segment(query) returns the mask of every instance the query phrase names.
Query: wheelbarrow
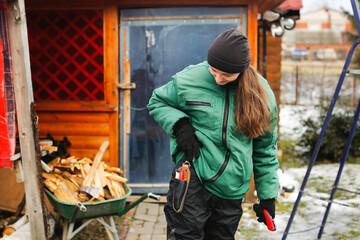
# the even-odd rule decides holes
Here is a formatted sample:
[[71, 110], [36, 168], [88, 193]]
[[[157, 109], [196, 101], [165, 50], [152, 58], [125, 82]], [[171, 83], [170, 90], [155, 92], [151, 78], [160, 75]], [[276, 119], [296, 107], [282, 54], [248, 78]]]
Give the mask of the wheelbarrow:
[[[149, 197], [159, 201], [161, 196], [150, 193], [145, 194], [136, 201], [125, 207], [126, 198], [131, 195], [132, 191], [124, 182], [123, 185], [126, 194], [122, 197], [91, 203], [71, 203], [60, 201], [47, 189], [44, 189], [54, 209], [58, 214], [58, 218], [63, 216], [64, 220], [62, 240], [69, 240], [72, 238], [90, 223], [94, 220], [96, 220], [103, 225], [110, 239], [119, 240], [118, 234], [113, 217], [114, 215], [121, 216], [123, 215]], [[75, 221], [81, 219], [89, 219], [81, 224], [82, 225], [74, 229]], [[108, 219], [109, 224], [105, 220], [106, 216]]]

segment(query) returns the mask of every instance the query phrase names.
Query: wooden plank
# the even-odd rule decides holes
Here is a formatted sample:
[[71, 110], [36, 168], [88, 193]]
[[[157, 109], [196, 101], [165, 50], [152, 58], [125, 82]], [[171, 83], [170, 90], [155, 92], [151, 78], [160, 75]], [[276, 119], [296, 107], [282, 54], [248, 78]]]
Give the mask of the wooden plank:
[[108, 123], [109, 121], [109, 114], [107, 113], [98, 113], [94, 112], [88, 113], [80, 113], [76, 112], [72, 113], [66, 112], [40, 112], [39, 114], [38, 112], [39, 120], [39, 124], [43, 123], [44, 122], [62, 122], [83, 123]]
[[[101, 1], [95, 0], [80, 0], [74, 1], [60, 0], [56, 1], [40, 0], [26, 0], [26, 4], [28, 9], [75, 9], [73, 8], [82, 9], [98, 9], [103, 8], [106, 6], [115, 5], [120, 8], [159, 7], [166, 7], [197, 6], [232, 6], [245, 5], [250, 4], [253, 0], [189, 0], [175, 0], [171, 1], [165, 0], [153, 0], [143, 1], [136, 0], [132, 1], [126, 0], [105, 0]], [[262, 0], [261, 2], [265, 6], [261, 9], [264, 11], [269, 8], [273, 9], [280, 2], [285, 0]]]
[[273, 82], [269, 84], [272, 90], [273, 88], [273, 90], [276, 89], [280, 89], [281, 85], [281, 83], [273, 83]]
[[[127, 134], [131, 133], [130, 132], [130, 118], [131, 120], [130, 113], [131, 115], [130, 106], [131, 103], [130, 100], [131, 89], [126, 89], [125, 91], [124, 89], [124, 96], [123, 100], [124, 104], [124, 132]], [[123, 47], [124, 57], [123, 55], [124, 69], [124, 83], [126, 84], [130, 84], [131, 82], [131, 78], [130, 74], [131, 70], [130, 64], [130, 60], [127, 59], [126, 54], [127, 50], [126, 35], [126, 29], [124, 29], [123, 42], [124, 42]]]
[[106, 185], [106, 180], [104, 170], [104, 162], [102, 162], [99, 166], [97, 170], [98, 173], [101, 186], [101, 187], [105, 187]]
[[56, 135], [65, 135], [63, 136], [70, 135], [91, 136], [108, 136], [109, 132], [109, 124], [105, 123], [82, 123], [84, 124], [78, 123], [42, 123], [39, 127], [40, 134], [49, 133]]
[[248, 31], [247, 34], [248, 40], [250, 44], [251, 50], [250, 55], [251, 53], [251, 63], [250, 63], [256, 70], [257, 68], [257, 60], [258, 52], [257, 48], [258, 30], [258, 24], [257, 15], [258, 9], [257, 0], [255, 0], [248, 3], [248, 12], [247, 27]]
[[[248, 32], [247, 34], [251, 49], [251, 63], [250, 63], [256, 70], [257, 68], [257, 61], [258, 51], [257, 47], [258, 33], [258, 19], [257, 21], [258, 5], [257, 0], [255, 0], [248, 3], [248, 15], [247, 24]], [[254, 184], [251, 184], [248, 193], [246, 194], [245, 201], [248, 202], [253, 202], [254, 200], [254, 193], [255, 189]]]
[[[280, 99], [280, 94], [281, 94], [279, 90], [273, 89], [274, 94], [276, 98], [276, 99]], [[281, 103], [280, 100], [276, 103], [279, 105]]]
[[[88, 157], [93, 159], [94, 155], [95, 156], [98, 149], [82, 149], [78, 148], [74, 149], [70, 148], [69, 149], [70, 154], [76, 156], [76, 157], [81, 158]], [[106, 162], [108, 164], [110, 160], [110, 157], [109, 150], [108, 150], [104, 153], [103, 158], [103, 162]]]
[[100, 189], [99, 190], [99, 195], [100, 197], [104, 197], [105, 193], [104, 195], [104, 190], [102, 185], [100, 175], [99, 168], [96, 169], [98, 170], [96, 170], [93, 182], [92, 187]]
[[99, 147], [103, 141], [108, 140], [108, 137], [106, 136], [84, 136], [64, 135], [53, 135], [54, 139], [59, 140], [60, 140], [65, 136], [68, 138], [71, 143], [71, 147], [72, 149], [77, 148], [82, 149], [80, 148], [87, 149], [95, 149]]
[[[105, 7], [104, 12], [104, 68], [105, 90], [105, 96], [106, 102], [112, 105], [119, 106], [119, 96], [117, 86], [119, 79], [119, 15], [118, 17], [119, 12], [118, 7], [115, 5]], [[119, 166], [119, 113], [118, 109], [112, 113], [110, 113], [109, 118], [109, 127], [111, 130], [109, 133], [109, 138], [110, 166]]]
[[[277, 45], [281, 44], [282, 40], [282, 38], [280, 37], [272, 37], [271, 33], [269, 30], [267, 33], [267, 38], [266, 40], [267, 46]], [[261, 37], [259, 41], [262, 46], [262, 44], [263, 40]]]
[[267, 62], [278, 62], [280, 64], [282, 56], [281, 58], [281, 55], [273, 55], [269, 54], [268, 56], [267, 54]]
[[[275, 45], [271, 46], [267, 46], [266, 51], [267, 49], [267, 54], [281, 54], [282, 49], [280, 45], [278, 46], [274, 46]], [[259, 50], [259, 54], [262, 55], [263, 51], [263, 50], [261, 47]]]
[[26, 195], [26, 213], [29, 219], [31, 236], [33, 240], [37, 239], [41, 240], [46, 238], [46, 232], [44, 224], [44, 218], [43, 207], [39, 187], [39, 180], [36, 160], [35, 144], [31, 116], [31, 103], [34, 101], [32, 88], [31, 73], [27, 29], [24, 0], [10, 1], [8, 6], [9, 26], [9, 34], [11, 50], [14, 84], [16, 104], [18, 128], [18, 133], [20, 140], [20, 144], [22, 160], [22, 164], [24, 171], [24, 183]]
[[[268, 63], [266, 66], [268, 74], [270, 72], [274, 73], [281, 72], [281, 65], [279, 63], [275, 64], [276, 63], [272, 64]], [[260, 69], [262, 72], [262, 65], [260, 65]]]
[[270, 83], [271, 82], [274, 80], [279, 80], [281, 79], [281, 75], [280, 71], [279, 73], [269, 73], [269, 71], [267, 75], [267, 79]]
[[267, 31], [267, 44], [270, 45], [278, 45], [282, 43], [282, 38], [280, 37], [272, 37], [271, 32], [269, 31]]
[[[122, 140], [123, 140], [122, 147], [124, 171], [124, 177], [127, 177], [127, 164], [128, 158], [127, 160], [128, 153], [127, 148], [128, 150], [127, 136], [130, 132], [130, 96], [131, 90], [124, 90], [123, 103], [124, 108], [123, 113], [123, 136]], [[124, 78], [123, 83], [128, 84], [132, 83], [131, 82], [130, 71], [130, 62], [127, 58], [126, 55], [127, 49], [127, 45], [126, 41], [127, 37], [126, 28], [124, 28], [123, 31], [123, 61], [124, 65], [123, 70]]]
[[107, 178], [106, 177], [107, 186], [109, 190], [112, 197], [115, 197], [116, 195], [116, 193], [113, 187], [112, 182], [112, 181]]
[[119, 182], [125, 182], [123, 183], [127, 182], [127, 179], [122, 177], [117, 174], [112, 172], [110, 175], [111, 176], [108, 176], [109, 179]]
[[129, 90], [136, 89], [136, 84], [134, 83], [118, 83], [117, 86], [119, 89], [124, 90]]
[[189, 19], [239, 19], [239, 16], [168, 16], [164, 17], [135, 17], [121, 18], [121, 21], [137, 21], [154, 20], [170, 20]]
[[105, 141], [100, 147], [95, 157], [92, 165], [88, 174], [84, 180], [85, 181], [81, 184], [84, 186], [91, 186], [93, 180], [98, 167], [104, 154], [109, 145], [109, 141]]
[[49, 101], [38, 101], [36, 102], [37, 106], [37, 111], [41, 112], [42, 111], [48, 111], [75, 112], [108, 112], [112, 112], [117, 111], [117, 105], [105, 104], [107, 103], [103, 102], [99, 101], [100, 102], [92, 101], [87, 102], [77, 101], [68, 101], [70, 102], [64, 101], [59, 102]]
[[54, 196], [61, 201], [72, 203], [77, 203], [78, 201], [76, 197], [72, 191], [67, 185], [65, 182], [60, 182], [57, 186], [57, 187], [54, 192]]

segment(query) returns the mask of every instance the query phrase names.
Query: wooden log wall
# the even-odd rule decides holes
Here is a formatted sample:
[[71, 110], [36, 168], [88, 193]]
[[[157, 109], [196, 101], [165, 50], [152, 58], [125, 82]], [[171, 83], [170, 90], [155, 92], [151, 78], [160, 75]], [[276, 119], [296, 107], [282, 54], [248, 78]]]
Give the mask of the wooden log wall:
[[[51, 133], [55, 140], [62, 140], [65, 135], [68, 138], [72, 145], [68, 149], [70, 154], [80, 158], [85, 157], [94, 158], [101, 145], [104, 141], [109, 139], [109, 113], [77, 112], [46, 112], [38, 111], [39, 121], [39, 129], [40, 137], [45, 138], [47, 133]], [[107, 150], [102, 158], [106, 162], [110, 162], [109, 150]]]
[[[281, 71], [281, 49], [282, 37], [275, 37], [277, 38], [272, 37], [271, 32], [267, 30], [266, 45], [266, 70], [267, 74], [266, 78], [275, 95], [278, 106], [280, 103], [280, 98], [281, 76], [282, 78]], [[260, 37], [259, 42], [259, 48], [258, 52], [260, 60], [259, 73], [263, 74], [264, 67], [263, 60], [263, 37], [262, 28], [259, 32]]]
[[61, 140], [66, 136], [72, 144], [68, 150], [70, 154], [79, 157], [86, 157], [93, 158], [99, 149], [103, 141], [108, 140], [110, 144], [103, 157], [103, 161], [107, 163], [111, 166], [119, 166], [119, 142], [118, 138], [119, 134], [118, 117], [118, 91], [117, 86], [119, 75], [118, 62], [119, 64], [118, 11], [118, 6], [107, 6], [103, 8], [104, 14], [103, 26], [104, 32], [104, 93], [105, 97], [104, 101], [90, 101], [86, 102], [76, 101], [69, 102], [49, 101], [40, 101], [36, 102], [39, 119], [39, 133], [41, 138], [46, 137], [47, 133], [51, 133], [55, 140]]

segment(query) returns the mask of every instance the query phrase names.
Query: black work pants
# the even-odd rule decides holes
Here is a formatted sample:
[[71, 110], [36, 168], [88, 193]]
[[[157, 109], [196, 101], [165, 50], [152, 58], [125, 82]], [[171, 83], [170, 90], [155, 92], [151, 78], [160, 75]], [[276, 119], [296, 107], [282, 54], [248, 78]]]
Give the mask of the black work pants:
[[193, 166], [190, 167], [191, 173], [191, 177], [190, 184], [183, 209], [181, 213], [177, 213], [173, 210], [172, 203], [174, 176], [175, 169], [182, 165], [181, 160], [175, 167], [173, 173], [173, 177], [170, 182], [170, 188], [167, 197], [167, 202], [165, 205], [164, 210], [167, 222], [167, 235], [169, 240], [234, 240], [234, 236], [238, 227], [239, 222], [242, 215], [242, 209], [241, 205], [242, 199], [233, 200], [227, 199], [223, 199], [214, 195], [205, 188], [200, 181], [197, 176]]

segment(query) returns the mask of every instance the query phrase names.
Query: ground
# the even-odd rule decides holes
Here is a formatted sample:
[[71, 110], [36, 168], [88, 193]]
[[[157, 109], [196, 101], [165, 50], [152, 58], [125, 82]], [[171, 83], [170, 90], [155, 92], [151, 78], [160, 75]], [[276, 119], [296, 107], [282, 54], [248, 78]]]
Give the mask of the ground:
[[[328, 199], [338, 171], [339, 164], [320, 164], [313, 167], [309, 180], [305, 189], [305, 193], [302, 197], [293, 222], [290, 229], [290, 233], [302, 231], [306, 232], [288, 235], [287, 239], [301, 239], [305, 240], [316, 239], [326, 208], [327, 202], [317, 199], [320, 198]], [[245, 207], [245, 211], [240, 223], [238, 233], [238, 239], [281, 239], [291, 213], [307, 168], [307, 165], [299, 168], [288, 168], [279, 173], [280, 177], [280, 182], [284, 185], [294, 185], [296, 190], [287, 197], [278, 197], [276, 207], [276, 221], [277, 231], [273, 232], [269, 232], [264, 225], [258, 223], [255, 218], [251, 205]], [[326, 223], [322, 239], [331, 239], [335, 240], [346, 239], [360, 239], [360, 231], [359, 227], [360, 219], [360, 197], [356, 194], [341, 191], [337, 191], [334, 201], [349, 206], [345, 206], [333, 203]], [[360, 164], [346, 164], [344, 168], [339, 187], [355, 191], [360, 192], [360, 175], [356, 173], [360, 166]], [[308, 193], [312, 197], [307, 196]]]
[[[292, 234], [288, 235], [287, 239], [292, 240], [298, 239], [309, 240], [316, 239], [323, 216], [327, 205], [327, 201], [319, 200], [318, 198], [328, 199], [330, 195], [332, 186], [339, 168], [339, 164], [319, 164], [313, 167], [313, 168], [303, 196], [300, 203], [293, 222], [291, 226], [290, 233], [306, 231], [302, 233]], [[255, 215], [252, 209], [252, 204], [246, 203], [243, 205], [244, 213], [240, 222], [238, 230], [236, 234], [236, 239], [247, 240], [262, 240], [281, 239], [291, 213], [307, 168], [305, 164], [301, 167], [286, 167], [281, 171], [279, 171], [280, 182], [282, 186], [294, 185], [295, 191], [286, 197], [280, 196], [277, 198], [275, 219], [277, 231], [273, 232], [268, 231], [265, 225], [257, 222]], [[335, 201], [344, 205], [333, 203], [326, 224], [322, 239], [340, 240], [345, 239], [360, 239], [360, 230], [358, 226], [360, 222], [360, 199], [359, 195], [342, 191], [338, 191], [335, 196]], [[360, 164], [346, 164], [343, 170], [340, 182], [339, 187], [354, 191], [360, 192], [360, 175], [357, 174]], [[74, 239], [78, 240], [101, 239], [108, 239], [106, 233], [101, 225], [94, 221], [94, 222], [79, 233]], [[129, 233], [133, 234], [136, 230], [136, 209], [133, 212], [124, 217], [115, 217], [116, 224], [120, 233], [127, 230], [125, 229], [120, 230], [120, 227], [129, 226]], [[53, 239], [56, 240], [61, 239], [61, 229]], [[166, 222], [158, 222], [163, 226]], [[128, 234], [128, 238], [120, 238], [124, 240], [130, 239]], [[152, 240], [166, 240], [153, 238]], [[136, 240], [146, 240], [140, 238]], [[154, 229], [158, 227], [155, 224]], [[312, 197], [307, 196], [308, 193]]]
[[[93, 221], [72, 238], [72, 240], [108, 240], [110, 239], [107, 234], [104, 226], [94, 220]], [[132, 221], [136, 208], [134, 208], [125, 214], [121, 216], [113, 216], [116, 227], [118, 230], [120, 240], [124, 239], [131, 221]], [[50, 240], [62, 240], [62, 232], [63, 230], [60, 222], [58, 222], [55, 231], [54, 236]], [[80, 221], [77, 225], [81, 225]]]

